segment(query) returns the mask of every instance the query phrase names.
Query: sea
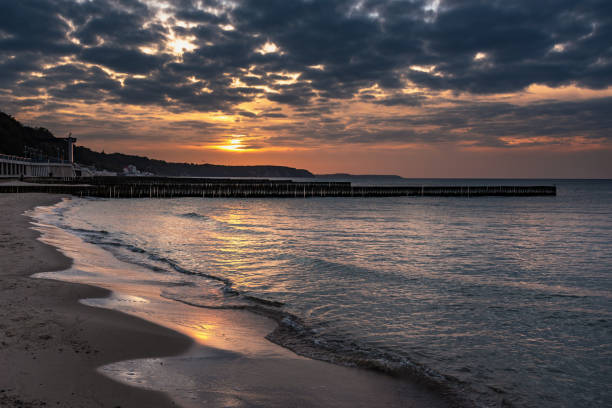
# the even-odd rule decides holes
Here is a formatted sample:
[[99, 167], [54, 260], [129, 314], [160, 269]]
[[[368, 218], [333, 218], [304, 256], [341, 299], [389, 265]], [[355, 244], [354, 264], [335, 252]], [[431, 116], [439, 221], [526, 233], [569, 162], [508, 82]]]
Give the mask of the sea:
[[475, 406], [558, 407], [612, 407], [612, 180], [387, 179], [351, 178], [354, 185], [557, 185], [557, 195], [540, 197], [426, 197], [270, 199], [256, 198], [95, 199], [73, 198], [34, 213], [39, 223], [61, 229], [148, 273], [148, 281], [161, 285], [162, 298], [194, 308], [247, 310], [274, 320], [278, 326], [267, 335], [268, 340], [306, 357], [378, 371], [394, 377], [429, 384]]

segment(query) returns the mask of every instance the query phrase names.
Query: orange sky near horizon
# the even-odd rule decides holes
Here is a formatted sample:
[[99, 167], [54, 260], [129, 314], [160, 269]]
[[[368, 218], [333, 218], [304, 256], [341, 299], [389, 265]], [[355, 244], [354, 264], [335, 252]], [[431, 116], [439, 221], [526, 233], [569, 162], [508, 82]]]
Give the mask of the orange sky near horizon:
[[[24, 111], [18, 118], [33, 126], [49, 127], [58, 137], [70, 131], [80, 139], [77, 144], [108, 153], [119, 152], [175, 162], [206, 163], [229, 165], [279, 165], [308, 169], [314, 173], [397, 174], [406, 177], [483, 177], [487, 178], [528, 177], [589, 177], [600, 172], [602, 177], [612, 174], [609, 159], [612, 155], [612, 142], [578, 135], [558, 137], [513, 135], [496, 137], [500, 146], [487, 146], [470, 139], [470, 125], [448, 131], [462, 137], [431, 143], [421, 140], [410, 143], [394, 141], [351, 143], [287, 137], [284, 133], [294, 123], [289, 109], [276, 106], [288, 114], [286, 118], [252, 118], [220, 112], [187, 112], [175, 114], [161, 108], [147, 109], [130, 106], [76, 104], [56, 112], [63, 122], [49, 126], [37, 111]], [[452, 100], [447, 95], [441, 103], [433, 103], [426, 108], [411, 108], [415, 117], [439, 106], [451, 107], [464, 101], [509, 102], [517, 106], [554, 101], [560, 102], [612, 96], [612, 88], [597, 91], [571, 86], [556, 88], [535, 85], [520, 93], [487, 96], [459, 95]], [[373, 117], [382, 122], [408, 113], [407, 109], [385, 109], [358, 101], [353, 101], [332, 115], [346, 128], [363, 126]], [[260, 113], [270, 108], [270, 103], [264, 100], [261, 107], [256, 103], [249, 103], [250, 112]], [[88, 121], [93, 118], [103, 126], [91, 127]], [[437, 128], [429, 124], [421, 127], [425, 132]], [[265, 130], [276, 125], [281, 130]], [[351, 119], [342, 121], [348, 111]], [[311, 132], [317, 132], [315, 123]], [[200, 123], [204, 130], [197, 131]]]

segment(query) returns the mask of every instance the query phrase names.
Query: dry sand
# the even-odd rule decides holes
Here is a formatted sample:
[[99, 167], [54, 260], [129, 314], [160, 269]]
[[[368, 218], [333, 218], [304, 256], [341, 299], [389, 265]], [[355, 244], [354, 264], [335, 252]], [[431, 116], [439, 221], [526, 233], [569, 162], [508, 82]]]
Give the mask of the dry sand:
[[53, 248], [36, 240], [39, 234], [29, 227], [29, 219], [21, 214], [37, 205], [51, 205], [60, 200], [59, 196], [36, 194], [0, 195], [0, 407], [22, 406], [27, 407], [57, 406], [62, 407], [162, 407], [177, 406], [164, 394], [127, 386], [111, 380], [96, 372], [96, 367], [115, 361], [152, 356], [172, 355], [185, 351], [192, 343], [190, 339], [173, 331], [119, 312], [80, 305], [77, 299], [106, 296], [108, 292], [99, 288], [48, 280], [29, 278], [32, 273], [64, 269], [70, 266], [71, 260]]

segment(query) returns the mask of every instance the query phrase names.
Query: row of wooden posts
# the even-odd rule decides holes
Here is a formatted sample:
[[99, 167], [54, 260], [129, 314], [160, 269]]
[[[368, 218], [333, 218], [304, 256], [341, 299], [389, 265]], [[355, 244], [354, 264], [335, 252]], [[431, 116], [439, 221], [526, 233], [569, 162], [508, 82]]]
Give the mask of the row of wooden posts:
[[41, 192], [82, 196], [113, 198], [162, 198], [185, 197], [285, 197], [301, 198], [310, 197], [380, 197], [403, 196], [444, 196], [463, 197], [486, 196], [556, 196], [556, 186], [353, 186], [349, 183], [339, 182], [303, 182], [259, 180], [213, 179], [197, 179], [197, 183], [189, 179], [178, 179], [171, 182], [161, 181], [157, 178], [148, 181], [141, 179], [134, 181], [118, 178], [112, 178], [85, 184], [68, 183], [64, 181], [60, 184], [0, 185], [0, 192]]

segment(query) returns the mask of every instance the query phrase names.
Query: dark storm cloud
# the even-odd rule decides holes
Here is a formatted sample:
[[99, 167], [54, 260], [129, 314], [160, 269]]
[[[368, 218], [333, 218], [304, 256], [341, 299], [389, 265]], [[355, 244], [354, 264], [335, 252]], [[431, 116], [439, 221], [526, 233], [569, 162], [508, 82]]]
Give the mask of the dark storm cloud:
[[83, 45], [95, 45], [102, 41], [106, 44], [108, 43], [134, 46], [152, 44], [162, 41], [165, 37], [165, 30], [160, 24], [152, 24], [143, 29], [143, 25], [148, 22], [145, 17], [127, 12], [121, 11], [113, 10], [105, 14], [98, 16], [89, 20], [75, 31], [74, 35]]
[[151, 55], [132, 49], [122, 47], [106, 46], [87, 48], [82, 51], [79, 56], [82, 61], [107, 67], [115, 71], [123, 73], [141, 74], [145, 74], [162, 67], [163, 63], [169, 61], [166, 56]]
[[[438, 10], [431, 10], [430, 1], [352, 0], [303, 0], [237, 1], [229, 7], [222, 1], [167, 0], [165, 12], [171, 16], [164, 22], [157, 19], [155, 6], [143, 0], [103, 0], [78, 2], [74, 0], [0, 0], [0, 87], [14, 96], [31, 97], [44, 93], [57, 100], [75, 99], [91, 103], [108, 101], [139, 105], [159, 105], [175, 111], [197, 110], [234, 112], [233, 105], [263, 96], [271, 101], [292, 107], [300, 117], [315, 117], [335, 112], [339, 100], [356, 97], [384, 106], [418, 106], [426, 101], [425, 94], [403, 95], [400, 90], [413, 83], [425, 89], [486, 94], [519, 91], [534, 83], [556, 86], [573, 84], [598, 90], [612, 85], [612, 3], [608, 0], [516, 0], [512, 1], [456, 0], [441, 1]], [[195, 47], [178, 58], [162, 50], [173, 35], [189, 36]], [[436, 118], [447, 128], [465, 125], [465, 120], [451, 110]], [[357, 91], [376, 85], [388, 95], [381, 99]], [[279, 46], [279, 52], [263, 53], [255, 51], [268, 42]], [[515, 109], [508, 112], [518, 120], [523, 115], [534, 121], [529, 110]], [[101, 68], [125, 75], [122, 83]], [[288, 73], [300, 73], [295, 82], [287, 85]], [[142, 46], [161, 51], [154, 55], [141, 52]], [[237, 88], [231, 79], [238, 78], [242, 85]], [[259, 117], [276, 117], [282, 115], [266, 113]], [[577, 116], [577, 121], [589, 121], [589, 117]], [[46, 70], [47, 64], [61, 66]]]
[[[610, 85], [610, 30], [612, 26], [612, 10], [608, 1], [548, 1], [534, 2], [528, 1], [498, 2], [460, 1], [442, 3], [442, 9], [433, 24], [422, 25], [416, 35], [426, 41], [427, 47], [420, 57], [424, 64], [435, 64], [440, 77], [418, 72], [410, 71], [408, 77], [415, 82], [429, 88], [460, 90], [481, 93], [508, 92], [522, 89], [534, 83], [556, 86], [573, 82], [589, 87], [605, 87]], [[481, 60], [473, 59], [478, 52], [487, 55]], [[554, 50], [555, 45], [564, 47], [560, 53]], [[601, 70], [609, 71], [606, 76]]]
[[275, 87], [280, 93], [270, 93], [266, 96], [269, 100], [285, 104], [297, 106], [305, 106], [310, 104], [311, 98], [315, 95], [311, 88], [304, 84], [291, 84], [293, 85], [277, 86]]
[[196, 23], [217, 24], [222, 24], [228, 22], [227, 15], [218, 16], [214, 14], [201, 10], [194, 8], [189, 5], [181, 7], [179, 4], [175, 17], [180, 20]]
[[[388, 117], [379, 117], [374, 114], [356, 115], [349, 119], [334, 117], [321, 117], [321, 113], [317, 111], [317, 120], [295, 121], [284, 124], [265, 126], [261, 129], [279, 134], [268, 141], [272, 144], [294, 146], [298, 140], [302, 144], [319, 145], [330, 141], [339, 144], [432, 143], [454, 143], [469, 140], [472, 146], [483, 147], [504, 147], [525, 146], [521, 143], [511, 144], [504, 138], [526, 143], [531, 146], [575, 143], [578, 136], [585, 143], [612, 143], [612, 117], [609, 113], [612, 109], [612, 97], [588, 100], [563, 102], [542, 102], [523, 106], [507, 103], [459, 103], [451, 107], [431, 108], [425, 113]], [[303, 116], [307, 117], [311, 112], [305, 111]]]
[[257, 116], [258, 115], [252, 112], [246, 111], [240, 111], [236, 113], [241, 116], [243, 116], [249, 118], [256, 118]]
[[[333, 99], [353, 97], [359, 89], [375, 85], [390, 91], [406, 86], [406, 79], [426, 88], [481, 93], [510, 92], [520, 90], [534, 83], [556, 86], [573, 83], [592, 88], [604, 88], [612, 83], [609, 44], [612, 11], [606, 1], [550, 1], [536, 4], [530, 1], [494, 2], [470, 0], [442, 2], [438, 12], [427, 11], [425, 1], [374, 1], [358, 3], [353, 1], [271, 1], [264, 3], [244, 0], [218, 17], [181, 2], [176, 14], [198, 25], [190, 30], [200, 48], [185, 55], [183, 63], [167, 66], [179, 73], [206, 78], [217, 78], [225, 73], [239, 78], [248, 86], [266, 85], [280, 92], [266, 97], [278, 103], [300, 106], [310, 103], [315, 95]], [[268, 72], [301, 72], [297, 85], [276, 86], [278, 78]], [[391, 97], [377, 103], [387, 105], [417, 105], [419, 98]], [[252, 51], [267, 41], [275, 43], [282, 52], [261, 55]], [[234, 31], [223, 31], [218, 25], [222, 19], [233, 25]], [[415, 65], [436, 67], [429, 73], [409, 69]], [[244, 72], [254, 66], [256, 77]], [[554, 50], [555, 45], [562, 48], [560, 53]], [[482, 59], [474, 59], [481, 52]], [[322, 66], [323, 70], [311, 67]]]
[[426, 96], [421, 93], [415, 93], [411, 94], [406, 94], [392, 95], [392, 96], [380, 99], [372, 100], [373, 96], [366, 94], [361, 96], [361, 100], [367, 101], [369, 100], [374, 103], [386, 106], [420, 106], [426, 100]]
[[285, 118], [288, 116], [282, 113], [265, 113], [260, 115], [261, 117], [270, 118]]
[[119, 82], [114, 80], [105, 72], [101, 69], [95, 66], [89, 67], [81, 65], [71, 64], [65, 64], [46, 69], [41, 69], [41, 76], [34, 76], [22, 81], [17, 89], [13, 94], [17, 96], [36, 95], [41, 95], [45, 92], [56, 99], [63, 99], [67, 101], [73, 100], [96, 101], [100, 102], [104, 100], [108, 92], [117, 90], [120, 86]]
[[[136, 12], [145, 15], [147, 8], [137, 1], [117, 0], [77, 3], [70, 0], [1, 1], [0, 26], [0, 86], [12, 89], [14, 95], [37, 94], [39, 88], [45, 88], [51, 96], [67, 98], [96, 100], [99, 96], [95, 89], [113, 90], [118, 87], [107, 84], [101, 86], [95, 78], [88, 78], [85, 84], [81, 75], [81, 62], [94, 63], [120, 72], [145, 73], [162, 65], [167, 60], [162, 56], [149, 56], [133, 48], [133, 45], [159, 41], [161, 37], [159, 26], [152, 25], [145, 30], [141, 28], [145, 21], [142, 17], [134, 18]], [[73, 59], [74, 63], [62, 67], [68, 74], [61, 77], [46, 69], [45, 65], [57, 65], [61, 58]], [[104, 42], [105, 46], [85, 48], [89, 37]], [[44, 78], [30, 76], [31, 72], [44, 73]], [[79, 43], [79, 34], [84, 43]], [[93, 89], [85, 89], [88, 85]]]
[[[521, 106], [508, 103], [467, 103], [447, 108], [432, 108], [425, 114], [400, 116], [382, 119], [373, 117], [365, 120], [364, 129], [394, 128], [394, 130], [368, 132], [358, 131], [350, 135], [350, 141], [368, 143], [374, 141], [447, 141], [474, 140], [478, 146], [507, 146], [499, 139], [504, 137], [524, 139], [539, 137], [550, 137], [552, 143], [561, 143], [574, 137], [580, 137], [586, 140], [612, 142], [612, 117], [609, 113], [612, 109], [612, 98], [599, 98], [590, 100], [559, 102], [542, 102]], [[413, 131], [422, 127], [428, 131]]]
[[39, 66], [39, 62], [36, 57], [36, 55], [31, 55], [28, 53], [23, 53], [17, 56], [4, 56], [0, 61], [0, 87], [7, 89], [15, 88], [16, 81], [21, 77], [21, 73], [36, 70]]
[[78, 49], [66, 37], [66, 33], [70, 28], [57, 12], [57, 2], [49, 0], [22, 0], [18, 1], [2, 0], [0, 4], [0, 33], [0, 55], [14, 55], [24, 53], [33, 53], [38, 52], [47, 55], [62, 55], [69, 54]]

